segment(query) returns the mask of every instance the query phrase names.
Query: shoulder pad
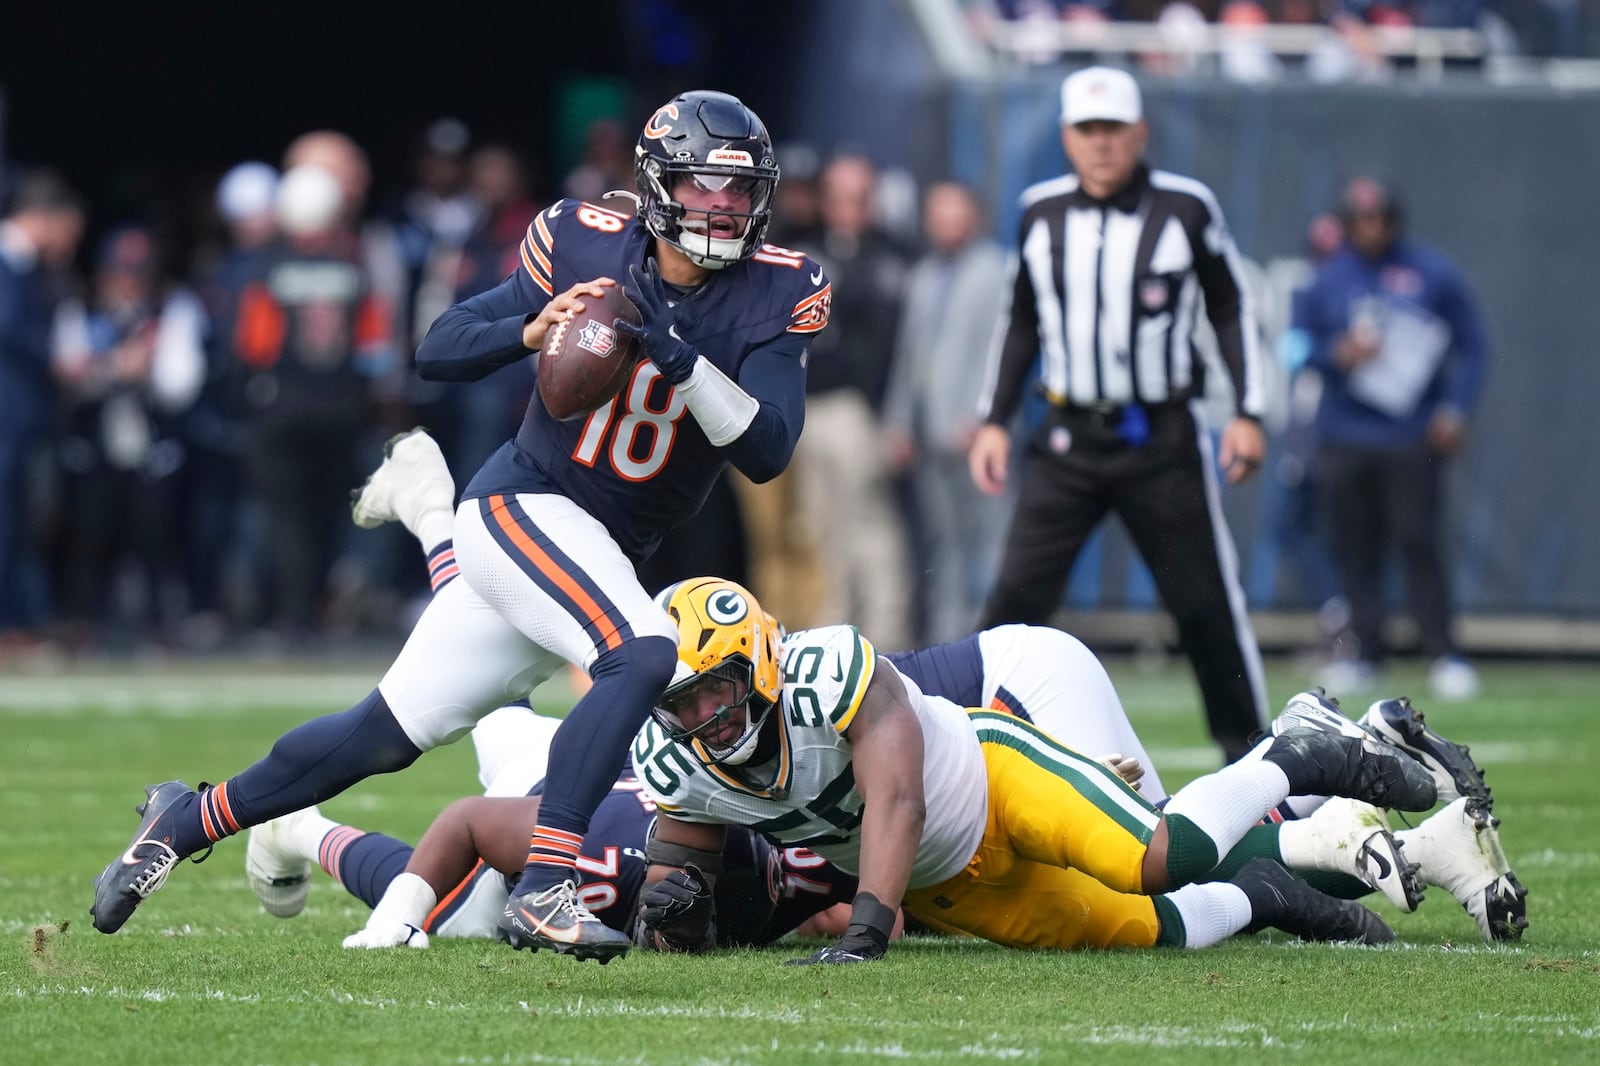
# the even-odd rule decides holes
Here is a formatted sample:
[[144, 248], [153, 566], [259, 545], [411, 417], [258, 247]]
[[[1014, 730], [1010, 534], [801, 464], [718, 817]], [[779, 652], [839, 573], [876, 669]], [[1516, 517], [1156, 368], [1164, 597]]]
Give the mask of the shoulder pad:
[[852, 626], [830, 626], [791, 635], [784, 647], [784, 703], [789, 722], [796, 726], [821, 725], [825, 720], [838, 734], [843, 734], [853, 721], [871, 681], [876, 663], [876, 649]]

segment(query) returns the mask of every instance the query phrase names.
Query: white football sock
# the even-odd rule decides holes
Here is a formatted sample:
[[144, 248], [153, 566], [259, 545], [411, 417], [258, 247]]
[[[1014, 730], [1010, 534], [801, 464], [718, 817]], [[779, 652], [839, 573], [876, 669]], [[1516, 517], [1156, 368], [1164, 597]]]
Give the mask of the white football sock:
[[1186, 885], [1162, 896], [1177, 909], [1184, 925], [1184, 948], [1201, 948], [1211, 946], [1246, 928], [1252, 919], [1252, 907], [1243, 889], [1227, 881]]
[[1229, 852], [1252, 826], [1287, 797], [1290, 784], [1282, 769], [1272, 762], [1258, 761], [1247, 763], [1236, 763], [1197, 779], [1178, 791], [1163, 810], [1167, 817], [1181, 816], [1212, 840], [1219, 858]]

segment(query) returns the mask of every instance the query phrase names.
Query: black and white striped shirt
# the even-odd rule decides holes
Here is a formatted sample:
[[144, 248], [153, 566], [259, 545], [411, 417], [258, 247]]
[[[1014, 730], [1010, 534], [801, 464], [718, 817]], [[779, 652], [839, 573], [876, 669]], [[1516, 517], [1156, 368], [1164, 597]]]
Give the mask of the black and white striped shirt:
[[1140, 165], [1127, 187], [1105, 201], [1091, 198], [1072, 175], [1035, 185], [1024, 191], [1009, 310], [990, 356], [979, 415], [988, 423], [1005, 424], [1017, 412], [1035, 355], [1042, 351], [1042, 387], [1053, 404], [1084, 406], [1163, 403], [1197, 396], [1203, 389], [1204, 364], [1196, 356], [1192, 336], [1203, 300], [1234, 387], [1238, 414], [1260, 418], [1265, 402], [1262, 357], [1256, 324], [1240, 276], [1238, 256], [1214, 194], [1202, 182]]

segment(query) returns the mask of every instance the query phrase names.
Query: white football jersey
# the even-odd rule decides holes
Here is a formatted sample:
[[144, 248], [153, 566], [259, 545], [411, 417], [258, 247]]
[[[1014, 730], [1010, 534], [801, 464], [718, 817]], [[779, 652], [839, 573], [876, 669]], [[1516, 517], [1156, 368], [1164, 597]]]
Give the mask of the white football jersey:
[[[832, 626], [790, 634], [782, 649], [783, 686], [778, 717], [779, 753], [759, 766], [723, 767], [709, 762], [698, 742], [678, 745], [652, 718], [637, 735], [632, 757], [645, 791], [662, 812], [685, 821], [750, 827], [789, 846], [806, 847], [851, 873], [859, 873], [863, 799], [855, 784], [850, 742], [844, 738], [876, 669], [893, 669], [852, 626]], [[949, 701], [924, 695], [914, 683], [900, 674], [922, 729], [926, 819], [910, 882], [912, 889], [939, 883], [962, 871], [978, 848], [987, 819], [987, 772], [976, 734], [964, 710]]]

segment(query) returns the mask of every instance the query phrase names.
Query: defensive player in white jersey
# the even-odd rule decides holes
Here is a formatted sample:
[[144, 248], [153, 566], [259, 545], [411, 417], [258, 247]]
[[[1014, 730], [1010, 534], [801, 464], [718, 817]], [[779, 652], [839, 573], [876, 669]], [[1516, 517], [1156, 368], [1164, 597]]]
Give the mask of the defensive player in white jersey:
[[850, 626], [836, 626], [790, 635], [780, 647], [777, 628], [748, 591], [731, 582], [709, 578], [681, 582], [659, 596], [678, 631], [678, 672], [634, 744], [634, 766], [658, 810], [647, 883], [665, 879], [692, 891], [683, 909], [639, 930], [638, 942], [677, 949], [702, 944], [712, 918], [710, 874], [727, 825], [748, 826], [786, 844], [809, 848], [860, 878], [846, 935], [805, 962], [855, 962], [883, 956], [898, 905], [927, 926], [1023, 947], [1206, 946], [1238, 931], [1271, 925], [1311, 937], [1380, 941], [1393, 936], [1366, 908], [1317, 893], [1269, 860], [1250, 863], [1227, 883], [1198, 883], [1261, 817], [1292, 794], [1340, 795], [1403, 810], [1427, 810], [1435, 801], [1435, 783], [1415, 762], [1352, 737], [1297, 729], [1276, 738], [1260, 760], [1199, 778], [1158, 811], [1108, 769], [1008, 713], [965, 709], [922, 693]]

